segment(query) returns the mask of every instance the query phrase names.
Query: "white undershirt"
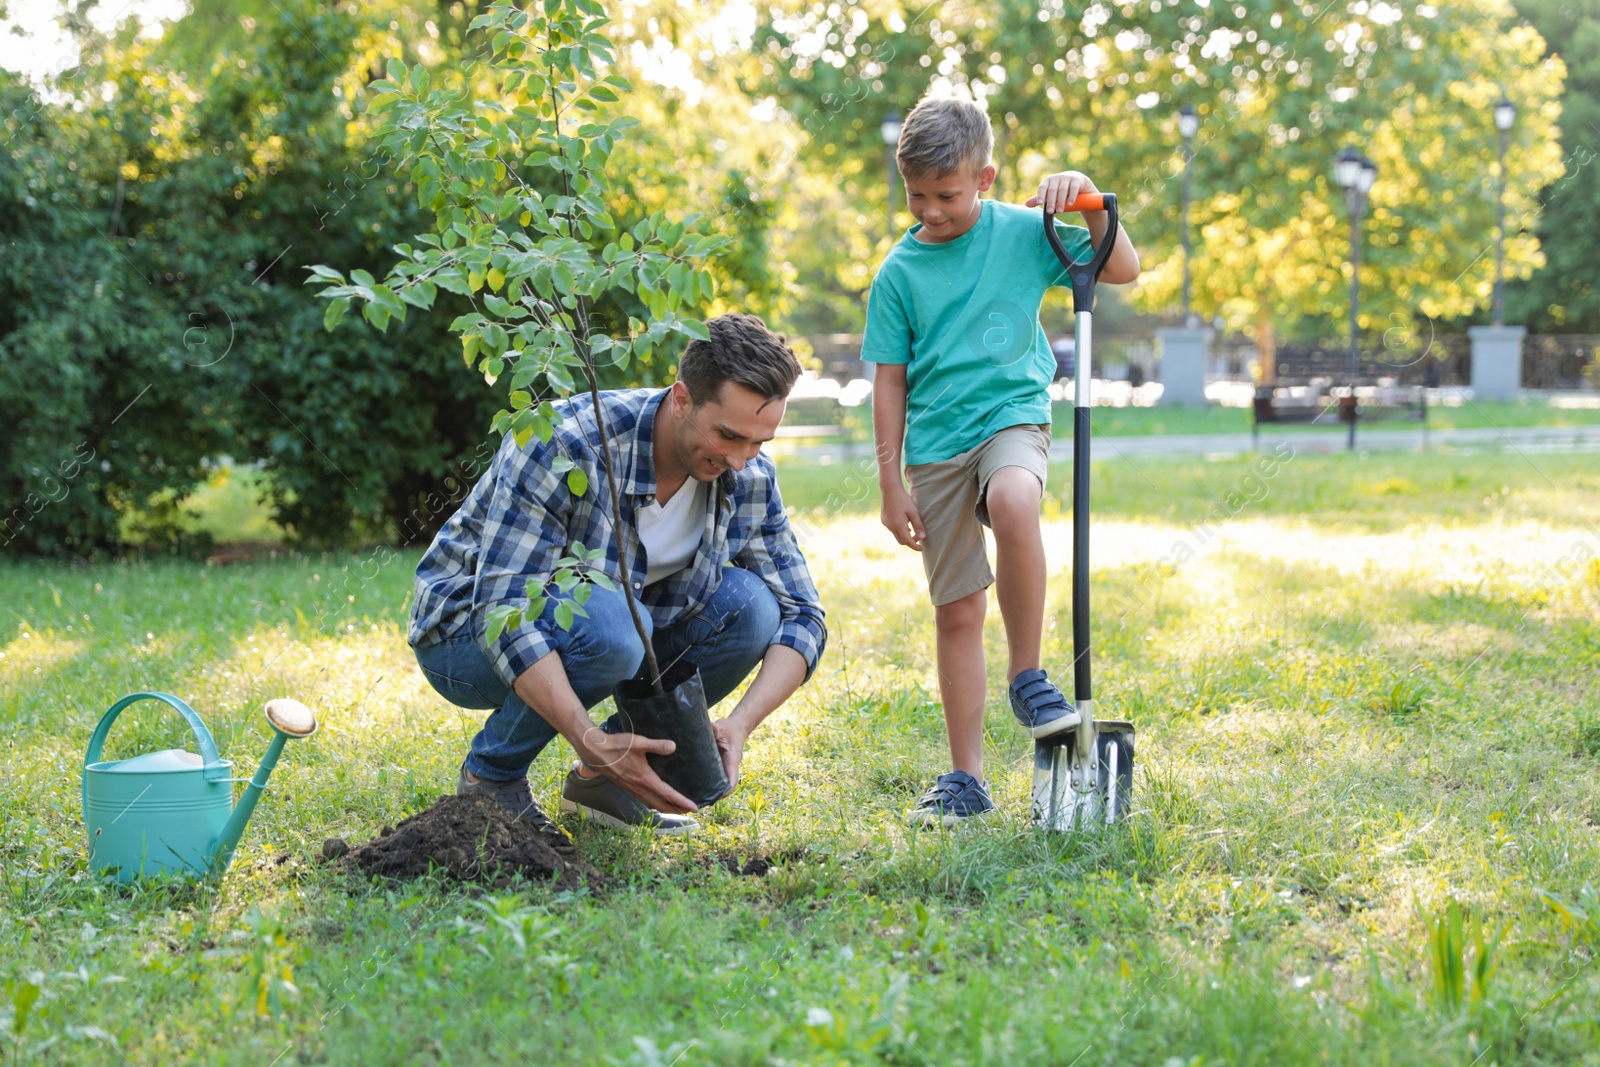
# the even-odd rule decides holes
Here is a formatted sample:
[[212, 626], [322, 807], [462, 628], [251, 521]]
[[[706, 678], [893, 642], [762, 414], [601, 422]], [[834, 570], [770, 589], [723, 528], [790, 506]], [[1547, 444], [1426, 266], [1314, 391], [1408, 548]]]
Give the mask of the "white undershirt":
[[646, 555], [647, 567], [646, 585], [653, 585], [689, 565], [699, 548], [706, 523], [709, 483], [690, 478], [663, 505], [654, 500], [637, 511], [637, 529]]

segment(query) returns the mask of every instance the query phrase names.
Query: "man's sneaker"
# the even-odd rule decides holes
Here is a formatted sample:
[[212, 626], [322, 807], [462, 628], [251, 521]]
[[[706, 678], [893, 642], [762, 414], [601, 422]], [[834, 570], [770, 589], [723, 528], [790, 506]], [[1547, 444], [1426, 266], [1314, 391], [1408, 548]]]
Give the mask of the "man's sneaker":
[[691, 834], [699, 829], [699, 822], [690, 816], [658, 812], [645, 805], [604, 775], [587, 778], [580, 775], [575, 761], [563, 785], [560, 809], [612, 828], [629, 829], [641, 825], [650, 826], [656, 835], [665, 836]]
[[533, 799], [528, 779], [524, 777], [511, 781], [496, 781], [482, 778], [475, 782], [468, 779], [464, 762], [459, 772], [456, 792], [458, 796], [485, 795], [518, 817], [529, 821], [539, 828], [554, 828], [554, 824]]
[[955, 770], [939, 776], [935, 783], [920, 799], [915, 807], [908, 813], [907, 820], [910, 825], [923, 827], [942, 826], [948, 827], [989, 814], [995, 807], [984, 784], [965, 771]]
[[1042, 669], [1032, 669], [1020, 672], [1010, 684], [1010, 703], [1015, 716], [1035, 739], [1047, 738], [1079, 726], [1081, 715], [1067, 700]]

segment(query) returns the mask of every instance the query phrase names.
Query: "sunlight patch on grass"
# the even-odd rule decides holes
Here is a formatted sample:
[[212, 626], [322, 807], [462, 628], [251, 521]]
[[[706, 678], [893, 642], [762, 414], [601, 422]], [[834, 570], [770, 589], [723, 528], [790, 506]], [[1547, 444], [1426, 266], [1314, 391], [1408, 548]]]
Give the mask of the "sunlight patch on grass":
[[26, 627], [0, 650], [0, 681], [15, 681], [29, 675], [37, 675], [80, 656], [88, 644], [83, 638], [69, 638], [52, 631], [37, 631]]
[[1523, 646], [1514, 635], [1481, 624], [1465, 622], [1442, 625], [1419, 622], [1381, 624], [1374, 627], [1372, 641], [1380, 647], [1418, 659], [1441, 660], [1480, 655], [1486, 651], [1509, 653]]

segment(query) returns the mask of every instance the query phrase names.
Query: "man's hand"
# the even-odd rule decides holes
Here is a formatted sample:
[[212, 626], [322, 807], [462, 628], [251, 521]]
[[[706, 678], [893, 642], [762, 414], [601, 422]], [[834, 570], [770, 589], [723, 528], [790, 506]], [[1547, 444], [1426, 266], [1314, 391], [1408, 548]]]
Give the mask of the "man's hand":
[[1086, 174], [1076, 171], [1065, 171], [1049, 175], [1041, 181], [1037, 193], [1025, 202], [1026, 207], [1037, 207], [1043, 205], [1051, 214], [1065, 210], [1074, 202], [1080, 193], [1099, 193], [1098, 189]]
[[904, 489], [890, 485], [883, 488], [882, 494], [881, 521], [900, 544], [919, 552], [923, 549], [926, 534], [924, 525], [911, 494]]
[[675, 743], [626, 733], [609, 734], [595, 725], [568, 682], [559, 652], [551, 651], [515, 679], [514, 688], [518, 696], [565, 737], [585, 764], [612, 779], [615, 783], [642, 802], [659, 811], [680, 814], [698, 810], [696, 805], [664, 782], [645, 759], [648, 754], [669, 754], [675, 750]]
[[578, 748], [580, 758], [591, 768], [604, 774], [623, 789], [648, 806], [662, 812], [680, 814], [698, 811], [697, 805], [663, 781], [645, 759], [648, 754], [668, 755], [675, 750], [675, 743], [669, 740], [647, 738], [640, 735], [625, 733], [612, 734], [595, 727], [585, 733]]
[[749, 736], [748, 729], [738, 720], [730, 716], [713, 722], [712, 727], [724, 764], [730, 794], [737, 783], [744, 748]]

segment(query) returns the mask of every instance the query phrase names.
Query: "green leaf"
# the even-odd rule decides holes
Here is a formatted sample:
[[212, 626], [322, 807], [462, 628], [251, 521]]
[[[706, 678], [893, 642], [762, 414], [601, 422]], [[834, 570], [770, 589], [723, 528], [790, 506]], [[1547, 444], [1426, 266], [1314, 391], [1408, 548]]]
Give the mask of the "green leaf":
[[574, 467], [567, 475], [566, 480], [569, 490], [576, 496], [583, 496], [587, 490], [589, 482], [587, 474], [582, 468]]
[[405, 315], [405, 306], [394, 290], [387, 286], [382, 284], [373, 286], [374, 301], [392, 315], [403, 319]]
[[488, 642], [494, 642], [509, 628], [515, 629], [522, 622], [522, 610], [512, 605], [498, 605], [489, 609], [486, 615], [486, 638]]
[[41, 986], [31, 981], [24, 980], [17, 987], [13, 995], [13, 1017], [10, 1029], [14, 1037], [20, 1037], [24, 1031], [33, 1006], [40, 996]]
[[574, 613], [573, 608], [569, 602], [557, 602], [555, 609], [555, 621], [562, 630], [570, 630], [574, 621]]
[[325, 311], [324, 318], [324, 326], [326, 330], [331, 331], [342, 321], [351, 303], [349, 297], [340, 297], [330, 301]]
[[572, 377], [565, 367], [557, 363], [551, 363], [546, 369], [546, 376], [553, 385], [564, 393], [570, 394], [576, 391], [576, 385]]
[[526, 390], [540, 374], [540, 369], [532, 359], [524, 357], [516, 363], [509, 387], [513, 390]]
[[422, 281], [405, 287], [398, 291], [398, 296], [407, 304], [426, 310], [431, 309], [437, 293], [437, 287], [430, 282]]

